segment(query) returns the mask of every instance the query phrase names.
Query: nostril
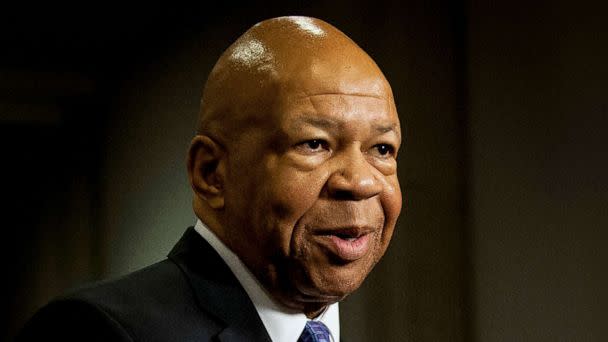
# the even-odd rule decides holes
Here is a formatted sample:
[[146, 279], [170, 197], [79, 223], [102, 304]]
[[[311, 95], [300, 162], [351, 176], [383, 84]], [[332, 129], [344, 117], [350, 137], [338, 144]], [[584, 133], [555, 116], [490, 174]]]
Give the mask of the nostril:
[[346, 190], [334, 190], [333, 193], [334, 196], [333, 197], [340, 200], [354, 200], [357, 198], [356, 197], [352, 191]]

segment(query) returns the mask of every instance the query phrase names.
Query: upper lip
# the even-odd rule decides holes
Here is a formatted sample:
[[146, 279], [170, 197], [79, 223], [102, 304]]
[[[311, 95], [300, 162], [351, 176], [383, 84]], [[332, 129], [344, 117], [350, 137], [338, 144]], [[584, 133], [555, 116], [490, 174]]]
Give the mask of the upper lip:
[[370, 233], [376, 230], [373, 226], [365, 225], [342, 225], [344, 226], [334, 227], [317, 228], [313, 230], [313, 235], [334, 235], [343, 238], [358, 238], [362, 236]]

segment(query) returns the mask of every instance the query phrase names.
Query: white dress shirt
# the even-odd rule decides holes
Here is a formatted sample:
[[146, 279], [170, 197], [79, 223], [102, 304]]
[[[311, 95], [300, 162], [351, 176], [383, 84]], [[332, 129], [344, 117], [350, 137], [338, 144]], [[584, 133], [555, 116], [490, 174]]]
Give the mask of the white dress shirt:
[[[277, 342], [296, 342], [303, 331], [308, 320], [305, 314], [287, 308], [273, 300], [265, 289], [256, 278], [235, 253], [230, 250], [205, 224], [198, 220], [195, 226], [195, 230], [208, 242], [226, 263], [247, 293], [252, 302], [272, 341]], [[336, 342], [340, 341], [339, 314], [339, 309], [338, 302], [327, 307], [323, 313], [314, 319], [323, 322], [328, 328], [330, 332], [332, 341]]]

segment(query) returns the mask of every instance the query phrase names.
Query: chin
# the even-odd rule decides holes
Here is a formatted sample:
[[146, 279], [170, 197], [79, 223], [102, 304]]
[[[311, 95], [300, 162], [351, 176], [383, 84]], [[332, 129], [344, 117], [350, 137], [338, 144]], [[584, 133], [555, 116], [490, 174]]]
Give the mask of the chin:
[[358, 289], [374, 265], [372, 256], [366, 260], [359, 260], [353, 263], [345, 265], [328, 265], [320, 269], [315, 269], [308, 272], [297, 272], [300, 274], [292, 274], [292, 282], [293, 296], [298, 302], [309, 303], [321, 303], [328, 305], [340, 301]]

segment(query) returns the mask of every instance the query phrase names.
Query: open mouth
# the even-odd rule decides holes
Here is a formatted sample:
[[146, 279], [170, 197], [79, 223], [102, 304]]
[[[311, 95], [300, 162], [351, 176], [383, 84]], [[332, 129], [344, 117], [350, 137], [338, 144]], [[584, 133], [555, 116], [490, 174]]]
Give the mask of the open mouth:
[[313, 233], [316, 235], [329, 236], [335, 236], [341, 239], [348, 240], [353, 240], [358, 238], [373, 231], [373, 229], [369, 227], [358, 227], [354, 226], [352, 227], [328, 228], [315, 230]]
[[341, 260], [347, 262], [354, 261], [363, 257], [368, 252], [370, 245], [372, 230], [368, 228], [341, 228], [339, 229], [328, 229], [317, 232], [317, 241], [331, 254]]
[[333, 235], [343, 240], [350, 241], [355, 241], [359, 236], [360, 235], [354, 236], [353, 234], [343, 233], [338, 233], [334, 234], [327, 234], [329, 235]]

